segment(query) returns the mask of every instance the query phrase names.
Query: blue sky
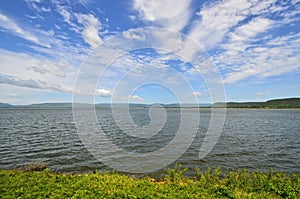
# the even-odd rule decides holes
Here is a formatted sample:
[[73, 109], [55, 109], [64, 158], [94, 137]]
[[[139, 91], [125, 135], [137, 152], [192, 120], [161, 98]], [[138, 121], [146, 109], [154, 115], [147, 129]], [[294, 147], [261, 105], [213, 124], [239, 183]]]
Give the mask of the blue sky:
[[[206, 52], [215, 66], [224, 86], [227, 101], [262, 101], [275, 98], [300, 97], [300, 0], [255, 0], [251, 1], [243, 0], [205, 1], [180, 0], [176, 1], [168, 0], [99, 1], [93, 0], [20, 0], [12, 2], [8, 0], [2, 0], [0, 4], [0, 90], [0, 101], [15, 104], [26, 104], [46, 102], [71, 102], [77, 74], [81, 66], [90, 61], [89, 56], [91, 52], [95, 52], [102, 45], [109, 43], [110, 39], [121, 34], [124, 38], [140, 40], [139, 36], [143, 33], [143, 29], [147, 27], [159, 27], [174, 31], [184, 35], [200, 45]], [[119, 58], [112, 64], [102, 76], [95, 90], [96, 102], [121, 102], [128, 101], [138, 103], [153, 103], [157, 102], [170, 103], [177, 102], [176, 97], [188, 103], [190, 98], [196, 98], [199, 103], [211, 102], [209, 88], [201, 75], [211, 68], [203, 66], [200, 74], [195, 71], [195, 67], [187, 61], [183, 61], [176, 53], [172, 54], [155, 49], [142, 49], [130, 52]], [[162, 48], [172, 48], [176, 49], [185, 45], [185, 41], [167, 32], [155, 32], [155, 40], [159, 41]], [[193, 56], [193, 49], [188, 47], [177, 50], [188, 56]], [[182, 86], [184, 81], [188, 82], [193, 90], [186, 89]], [[146, 79], [153, 84], [143, 85], [140, 79]], [[104, 67], [98, 59], [94, 67]], [[159, 79], [163, 80], [166, 86], [156, 84]], [[169, 89], [173, 86], [179, 90], [175, 92]], [[107, 56], [113, 56], [109, 50], [108, 49]], [[75, 89], [79, 94], [85, 92]], [[129, 92], [123, 92], [127, 87]], [[176, 76], [179, 72], [183, 76]]]

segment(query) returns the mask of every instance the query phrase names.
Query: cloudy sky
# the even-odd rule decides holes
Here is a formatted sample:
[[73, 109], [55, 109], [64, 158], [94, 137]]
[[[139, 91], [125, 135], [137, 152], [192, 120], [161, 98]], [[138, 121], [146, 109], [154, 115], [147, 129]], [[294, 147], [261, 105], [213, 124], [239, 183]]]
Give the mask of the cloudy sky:
[[[46, 102], [72, 102], [72, 92], [90, 95], [80, 87], [74, 87], [78, 77], [89, 79], [98, 78], [97, 85], [91, 85], [95, 92], [97, 102], [109, 102], [113, 99], [117, 102], [128, 101], [133, 102], [152, 103], [156, 102], [173, 103], [179, 98], [186, 102], [195, 97], [200, 103], [211, 102], [211, 93], [205, 77], [208, 72], [212, 70], [219, 74], [225, 89], [226, 101], [262, 101], [275, 98], [300, 97], [300, 0], [226, 0], [220, 1], [174, 0], [134, 0], [130, 1], [66, 0], [20, 0], [16, 1], [2, 0], [0, 4], [0, 102], [16, 104], [26, 104]], [[122, 35], [123, 47], [128, 41], [144, 42], [151, 38], [155, 44], [153, 48], [139, 49], [128, 52], [126, 48], [111, 46], [111, 42]], [[149, 33], [144, 32], [146, 27], [155, 27], [162, 28]], [[195, 50], [188, 41], [194, 41], [200, 48]], [[197, 56], [199, 66], [188, 61]], [[98, 68], [105, 69], [105, 73], [99, 73]], [[165, 49], [176, 49], [173, 53]], [[86, 68], [93, 65], [89, 72]], [[203, 57], [194, 52], [201, 52]], [[186, 90], [188, 84], [192, 88]], [[150, 83], [145, 85], [145, 79]], [[123, 56], [116, 57], [118, 53]], [[110, 61], [114, 62], [105, 66]]]

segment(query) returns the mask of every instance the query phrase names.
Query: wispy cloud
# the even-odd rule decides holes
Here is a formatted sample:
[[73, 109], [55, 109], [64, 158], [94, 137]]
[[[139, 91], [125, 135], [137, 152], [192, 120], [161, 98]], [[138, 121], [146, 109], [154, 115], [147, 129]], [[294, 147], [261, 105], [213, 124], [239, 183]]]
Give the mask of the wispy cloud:
[[[62, 17], [64, 22], [69, 25], [70, 30], [82, 35], [84, 41], [92, 47], [94, 48], [103, 43], [102, 39], [99, 35], [99, 31], [101, 28], [101, 23], [99, 19], [93, 14], [89, 13], [90, 14], [85, 14], [74, 12], [70, 7], [66, 5], [61, 5], [60, 1], [54, 1], [57, 13], [59, 13]], [[81, 5], [87, 6], [87, 2], [85, 1], [80, 1]]]
[[199, 19], [200, 20], [196, 21], [189, 34], [191, 37], [207, 48], [211, 48], [218, 44], [218, 43], [222, 42], [225, 36], [230, 30], [232, 28], [238, 25], [238, 23], [246, 18], [249, 13], [249, 9], [252, 5], [251, 3], [245, 0], [229, 0], [227, 1], [219, 1], [216, 3], [211, 5], [205, 6], [199, 11]]
[[82, 33], [84, 41], [88, 43], [90, 45], [95, 48], [103, 42], [99, 35], [99, 34], [98, 30], [100, 25], [101, 25], [99, 21], [96, 17], [91, 14], [77, 14], [76, 17], [77, 15], [78, 22], [84, 26], [83, 32]]
[[73, 68], [63, 62], [57, 62], [46, 58], [42, 56], [34, 56], [28, 55], [24, 53], [15, 53], [3, 50], [1, 50], [0, 67], [1, 80], [1, 84], [13, 85], [20, 87], [34, 88], [50, 90], [54, 90], [68, 93], [72, 92], [74, 79], [76, 74]]
[[[176, 87], [181, 95], [191, 97], [207, 96], [206, 92], [196, 87], [194, 92], [185, 90], [172, 69], [177, 69], [186, 80], [192, 80], [194, 86], [199, 75], [218, 71], [212, 71], [212, 60], [218, 67], [225, 83], [230, 87], [247, 85], [247, 83], [265, 82], [273, 77], [295, 73], [299, 73], [300, 48], [299, 15], [300, 4], [298, 0], [283, 1], [269, 0], [221, 0], [202, 2], [187, 0], [174, 1], [170, 0], [133, 0], [130, 8], [121, 13], [105, 16], [107, 11], [114, 10], [113, 6], [106, 10], [99, 7], [85, 9], [92, 5], [99, 4], [90, 0], [66, 1], [52, 0], [46, 3], [41, 0], [25, 0], [25, 18], [30, 21], [25, 23], [18, 13], [0, 12], [0, 31], [5, 34], [19, 37], [17, 46], [18, 52], [13, 52], [5, 49], [0, 50], [0, 64], [1, 84], [13, 85], [24, 88], [33, 88], [71, 93], [77, 70], [90, 51], [120, 32], [126, 27], [133, 28], [121, 34], [125, 42], [121, 46], [127, 42], [143, 43], [151, 38], [151, 44], [157, 48], [156, 53], [164, 56], [158, 56], [141, 52], [135, 53], [127, 53], [128, 46], [106, 50], [101, 54], [99, 59], [86, 61], [94, 62], [95, 68], [109, 66], [102, 77], [100, 86], [93, 94], [103, 97], [112, 97], [113, 86], [117, 84], [124, 74], [130, 74], [124, 82], [120, 81], [121, 87], [119, 95], [124, 96], [129, 100], [142, 101], [144, 96], [130, 96], [126, 89], [146, 80], [149, 82], [153, 80]], [[183, 32], [203, 46], [210, 54], [212, 59], [204, 52], [199, 64], [194, 66], [188, 65], [185, 61], [197, 57], [202, 56], [200, 47], [190, 43], [179, 32]], [[148, 34], [143, 26], [155, 26], [166, 28]], [[85, 74], [87, 78], [98, 76], [94, 69]], [[177, 61], [176, 52], [186, 59], [182, 62]], [[120, 20], [116, 18], [127, 14], [128, 18]], [[251, 94], [259, 96], [259, 89]], [[169, 28], [175, 32], [163, 31]], [[172, 56], [167, 50], [175, 52]], [[119, 26], [119, 22], [123, 23], [124, 27]], [[83, 91], [75, 91], [86, 95]], [[109, 64], [113, 57], [114, 63]], [[117, 57], [121, 53], [125, 56]]]
[[0, 77], [0, 84], [7, 84], [16, 86], [20, 87], [33, 88], [43, 88], [42, 84], [46, 85], [42, 82], [38, 82], [31, 79], [19, 79], [15, 77], [10, 76], [6, 76], [1, 74]]
[[265, 18], [258, 17], [253, 19], [250, 22], [238, 27], [231, 35], [230, 33], [230, 42], [234, 42], [238, 41], [247, 42], [247, 40], [257, 36], [257, 34], [267, 31], [271, 26], [272, 24], [272, 20]]
[[41, 2], [41, 0], [25, 0], [25, 1], [30, 8], [31, 8], [37, 12], [51, 12], [51, 8], [47, 7], [39, 6], [39, 5]]
[[287, 74], [299, 70], [300, 66], [296, 60], [300, 60], [299, 53], [299, 33], [291, 31], [289, 35], [271, 35], [276, 28], [283, 28], [290, 25], [290, 23], [298, 18], [292, 10], [299, 5], [292, 2], [288, 4], [282, 5], [273, 1], [260, 1], [230, 0], [228, 1], [219, 1], [204, 5], [198, 13], [199, 18], [194, 24], [189, 34], [194, 39], [204, 46], [207, 49], [217, 51], [213, 56], [214, 63], [221, 69], [224, 79], [224, 83], [235, 83], [251, 77], [258, 79], [262, 79], [278, 75]]
[[7, 16], [1, 13], [0, 14], [0, 27], [5, 30], [12, 34], [25, 39], [41, 46], [49, 47], [51, 46], [46, 45], [39, 41], [39, 40], [36, 36], [20, 27], [15, 21], [11, 19]]
[[57, 3], [59, 2], [55, 2], [56, 6], [56, 11], [63, 17], [63, 21], [67, 23], [72, 26], [74, 26], [74, 25], [71, 21], [71, 14], [65, 6], [62, 6]]
[[49, 73], [60, 77], [67, 77], [67, 73], [68, 73], [71, 67], [66, 64], [67, 63], [59, 62], [51, 62], [48, 60], [42, 60], [44, 61], [39, 61], [34, 64], [34, 65], [26, 67], [30, 70], [34, 70], [33, 71], [41, 74], [45, 74]]
[[252, 44], [248, 44], [247, 48], [243, 51], [237, 54], [231, 53], [234, 51], [229, 48], [224, 52], [216, 56], [215, 59], [223, 68], [228, 68], [227, 63], [231, 63], [233, 66], [229, 68], [231, 71], [225, 75], [224, 83], [234, 83], [241, 80], [251, 77], [255, 77], [261, 79], [274, 76], [296, 72], [298, 70], [299, 72], [300, 66], [299, 62], [300, 58], [300, 47], [299, 43], [300, 41], [299, 34], [294, 35], [276, 37], [275, 39], [272, 39], [263, 45]]
[[59, 84], [50, 84], [46, 82], [42, 81], [38, 81], [31, 79], [20, 79], [16, 77], [3, 75], [4, 74], [0, 74], [0, 84], [6, 84], [21, 87], [29, 88], [44, 89], [62, 92], [68, 93], [72, 93], [73, 92], [73, 88]]
[[[266, 25], [262, 23], [264, 22], [268, 23], [267, 19], [264, 17], [273, 12], [283, 11], [282, 10], [281, 6], [276, 6], [273, 0], [260, 1], [258, 0], [251, 1], [243, 0], [221, 0], [223, 1], [218, 1], [204, 5], [198, 12], [199, 18], [200, 19], [196, 20], [189, 34], [192, 38], [199, 42], [203, 46], [210, 49], [215, 47], [219, 44], [223, 42], [230, 33], [236, 29], [240, 28], [241, 24], [248, 20], [256, 16], [260, 16], [261, 20], [259, 25]], [[252, 22], [258, 24], [258, 21], [254, 21]], [[256, 27], [252, 26], [254, 32]]]

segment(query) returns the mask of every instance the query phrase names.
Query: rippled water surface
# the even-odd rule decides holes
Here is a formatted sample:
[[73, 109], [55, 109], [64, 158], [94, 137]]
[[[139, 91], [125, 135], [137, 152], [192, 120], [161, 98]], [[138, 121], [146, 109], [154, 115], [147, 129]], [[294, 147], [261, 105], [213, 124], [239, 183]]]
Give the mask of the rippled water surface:
[[[284, 171], [288, 173], [300, 173], [300, 110], [254, 110], [232, 109], [227, 110], [226, 121], [222, 134], [213, 150], [203, 159], [198, 159], [198, 153], [207, 130], [210, 117], [210, 109], [200, 109], [200, 122], [197, 135], [190, 147], [177, 161], [185, 167], [192, 168], [203, 168], [220, 166], [224, 169], [246, 168], [250, 170], [259, 170], [266, 171], [271, 167], [276, 171]], [[81, 141], [76, 131], [71, 109], [0, 109], [0, 168], [13, 168], [36, 162], [45, 162], [53, 171], [72, 172], [89, 172], [97, 169], [101, 171], [110, 169], [92, 156]], [[142, 153], [157, 150], [167, 144], [174, 138], [180, 122], [180, 109], [168, 109], [166, 122], [160, 132], [148, 139], [144, 138], [137, 139], [124, 133], [115, 122], [112, 116], [111, 110], [97, 110], [97, 114], [99, 123], [109, 139], [122, 148], [131, 151]], [[133, 109], [129, 111], [136, 124], [141, 126], [149, 124], [150, 118], [147, 109]], [[129, 124], [127, 131], [134, 130]], [[192, 110], [189, 117], [193, 117]]]

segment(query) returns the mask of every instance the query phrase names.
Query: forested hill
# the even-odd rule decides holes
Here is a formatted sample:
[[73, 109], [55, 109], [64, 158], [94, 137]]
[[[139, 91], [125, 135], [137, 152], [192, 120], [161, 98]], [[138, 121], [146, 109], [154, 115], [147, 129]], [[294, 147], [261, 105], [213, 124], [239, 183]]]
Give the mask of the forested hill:
[[275, 109], [294, 108], [300, 108], [300, 98], [286, 98], [284, 99], [277, 99], [271, 100], [264, 102], [234, 102], [220, 103], [216, 103], [211, 106], [214, 107], [224, 107], [225, 104], [227, 108], [263, 108], [267, 109], [268, 108]]

